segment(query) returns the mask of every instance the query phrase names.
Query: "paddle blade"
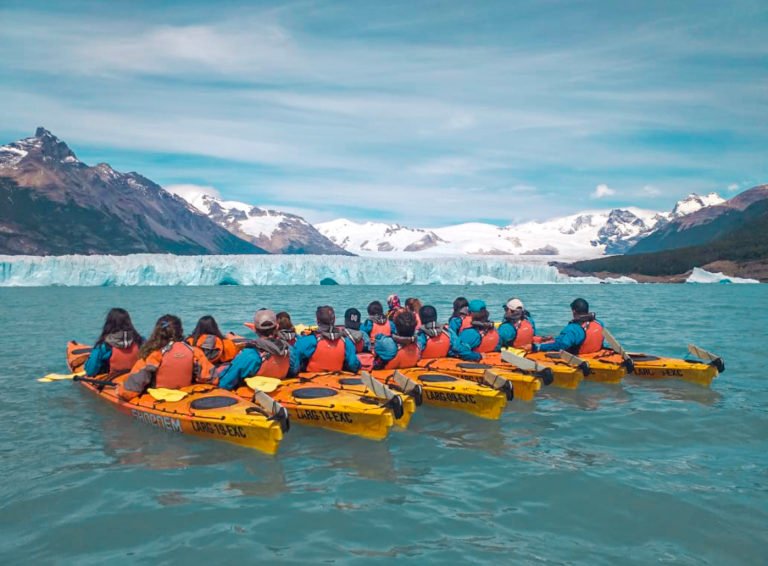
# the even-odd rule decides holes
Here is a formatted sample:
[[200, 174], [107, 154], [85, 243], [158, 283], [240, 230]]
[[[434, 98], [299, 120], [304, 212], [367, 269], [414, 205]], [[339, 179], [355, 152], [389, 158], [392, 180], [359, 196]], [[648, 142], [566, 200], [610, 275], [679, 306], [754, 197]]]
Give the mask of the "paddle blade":
[[270, 397], [265, 393], [261, 391], [255, 391], [252, 402], [258, 406], [267, 416], [269, 420], [274, 420], [278, 421], [283, 432], [287, 432], [290, 428], [290, 424], [289, 415], [287, 409]]
[[76, 377], [85, 376], [85, 371], [81, 371], [69, 374], [64, 374], [50, 373], [36, 380], [39, 382], [47, 383], [55, 381], [68, 380], [72, 380]]
[[393, 380], [402, 391], [406, 394], [414, 397], [417, 406], [421, 405], [423, 401], [423, 395], [422, 386], [402, 373], [398, 370], [396, 370], [393, 376]]
[[261, 376], [255, 376], [244, 379], [247, 386], [255, 391], [260, 391], [266, 393], [274, 392], [281, 384], [281, 379]]
[[603, 328], [603, 334], [605, 340], [614, 351], [622, 355], [625, 359], [629, 356], [621, 345], [616, 339], [608, 330], [607, 328]]
[[247, 328], [252, 331], [255, 331], [255, 324], [252, 322], [244, 322], [243, 325]]
[[180, 390], [164, 388], [149, 388], [147, 391], [153, 398], [160, 401], [175, 402], [181, 401], [183, 399], [188, 395], [186, 392]]
[[518, 356], [510, 352], [506, 351], [501, 353], [501, 359], [505, 362], [516, 367], [521, 370], [535, 372], [543, 370], [544, 367], [532, 360]]

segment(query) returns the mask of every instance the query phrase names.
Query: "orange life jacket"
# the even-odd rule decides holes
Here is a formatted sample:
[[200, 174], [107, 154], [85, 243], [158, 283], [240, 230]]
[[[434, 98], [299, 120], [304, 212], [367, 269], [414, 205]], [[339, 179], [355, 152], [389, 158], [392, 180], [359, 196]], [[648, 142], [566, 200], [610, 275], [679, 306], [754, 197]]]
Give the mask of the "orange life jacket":
[[374, 360], [375, 362], [374, 354], [370, 353], [358, 353], [357, 356], [361, 364], [361, 370], [366, 371], [370, 371], [374, 369]]
[[193, 348], [184, 342], [173, 342], [169, 348], [163, 350], [162, 355], [162, 360], [156, 372], [155, 379], [155, 387], [175, 389], [182, 387], [192, 385], [196, 362], [194, 356]]
[[306, 372], [340, 371], [343, 369], [345, 357], [345, 340], [341, 338], [332, 341], [324, 337], [317, 335], [317, 343], [316, 348], [307, 365]]
[[469, 315], [464, 315], [461, 319], [461, 324], [459, 330], [459, 332], [472, 327], [472, 317]]
[[226, 339], [223, 340], [215, 335], [204, 334], [199, 336], [196, 341], [190, 336], [187, 340], [188, 344], [195, 346], [201, 349], [211, 363], [216, 364], [232, 361], [239, 351], [232, 340]]
[[491, 328], [484, 331], [480, 331], [481, 338], [481, 342], [477, 347], [473, 349], [474, 352], [483, 353], [488, 353], [496, 351], [496, 349], [499, 343], [499, 336], [498, 332], [495, 328]]
[[139, 348], [135, 341], [127, 348], [119, 348], [112, 346], [109, 362], [110, 373], [117, 372], [125, 372], [130, 370], [139, 358]]
[[532, 344], [534, 337], [534, 328], [530, 321], [526, 319], [522, 319], [514, 324], [516, 331], [516, 336], [512, 346], [516, 348], [523, 348]]
[[375, 338], [378, 334], [382, 334], [386, 336], [391, 336], [392, 332], [389, 319], [383, 323], [379, 323], [373, 322], [372, 329], [370, 335], [371, 338]]
[[283, 356], [271, 355], [265, 356], [265, 353], [260, 352], [262, 359], [262, 364], [258, 372], [259, 376], [271, 377], [283, 379], [288, 375], [290, 362], [290, 356], [287, 354]]
[[602, 325], [597, 320], [593, 320], [582, 323], [581, 325], [585, 332], [585, 341], [579, 346], [578, 355], [594, 353], [600, 351], [603, 347], [604, 338]]
[[385, 365], [383, 369], [393, 369], [408, 368], [416, 366], [420, 358], [420, 352], [417, 344], [414, 342], [398, 348], [396, 356]]
[[427, 335], [427, 339], [425, 347], [421, 354], [421, 358], [440, 358], [447, 357], [450, 349], [451, 344], [450, 335], [444, 329], [439, 335], [432, 337]]

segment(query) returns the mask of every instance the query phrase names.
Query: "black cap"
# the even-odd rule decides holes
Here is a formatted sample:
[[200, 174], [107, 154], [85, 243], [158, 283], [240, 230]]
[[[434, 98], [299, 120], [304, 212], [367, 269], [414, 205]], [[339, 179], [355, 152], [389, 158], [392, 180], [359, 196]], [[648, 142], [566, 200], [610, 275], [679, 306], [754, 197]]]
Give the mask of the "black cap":
[[436, 310], [433, 306], [429, 305], [424, 305], [419, 310], [419, 317], [422, 324], [425, 324], [437, 321], [437, 314]]
[[589, 305], [586, 300], [581, 298], [576, 298], [570, 305], [571, 309], [578, 314], [585, 314], [589, 313]]
[[344, 323], [345, 327], [354, 330], [360, 330], [360, 325], [361, 315], [360, 311], [354, 308], [350, 308], [345, 311], [344, 318]]

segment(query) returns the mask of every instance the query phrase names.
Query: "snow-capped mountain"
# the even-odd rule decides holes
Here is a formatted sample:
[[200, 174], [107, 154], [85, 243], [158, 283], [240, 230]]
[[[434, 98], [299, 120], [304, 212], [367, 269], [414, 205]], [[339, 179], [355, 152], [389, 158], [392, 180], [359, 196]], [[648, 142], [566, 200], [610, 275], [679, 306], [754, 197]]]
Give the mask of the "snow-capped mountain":
[[187, 200], [193, 207], [236, 236], [272, 253], [287, 254], [327, 254], [350, 255], [350, 252], [338, 246], [319, 233], [316, 228], [298, 215], [262, 208], [236, 201], [224, 201], [210, 191], [185, 189], [171, 186], [168, 190]]
[[545, 255], [566, 258], [585, 258], [624, 252], [636, 242], [674, 219], [723, 202], [717, 194], [711, 193], [703, 197], [693, 194], [677, 203], [672, 212], [663, 213], [631, 207], [622, 209], [588, 211], [546, 221], [515, 224], [502, 227], [481, 223], [468, 223], [432, 229], [407, 227], [402, 225], [370, 222], [358, 223], [343, 218], [319, 224], [315, 227], [330, 240], [352, 253], [369, 256], [389, 252], [411, 253], [424, 256], [457, 255]]

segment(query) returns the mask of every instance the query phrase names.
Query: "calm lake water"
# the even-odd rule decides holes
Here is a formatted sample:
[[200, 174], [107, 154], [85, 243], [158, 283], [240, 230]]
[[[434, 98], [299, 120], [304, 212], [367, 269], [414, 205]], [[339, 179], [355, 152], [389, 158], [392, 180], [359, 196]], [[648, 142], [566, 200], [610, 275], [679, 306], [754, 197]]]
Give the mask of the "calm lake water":
[[[750, 564], [765, 563], [768, 534], [768, 386], [766, 342], [768, 286], [696, 285], [409, 287], [0, 288], [0, 325], [6, 362], [0, 374], [7, 395], [0, 407], [0, 440], [0, 563], [160, 563], [349, 562], [406, 559], [422, 562], [458, 562]], [[487, 422], [450, 411], [421, 407], [407, 431], [395, 432], [381, 444], [294, 425], [275, 458], [224, 443], [171, 435], [133, 421], [68, 381], [40, 385], [34, 379], [50, 371], [65, 371], [64, 349], [67, 339], [93, 342], [111, 305], [129, 308], [140, 331], [146, 334], [159, 314], [178, 313], [190, 331], [199, 315], [213, 313], [223, 328], [241, 331], [255, 309], [265, 306], [293, 313], [295, 322], [309, 322], [319, 304], [360, 308], [395, 291], [434, 304], [444, 320], [456, 295], [485, 299], [497, 318], [506, 299], [517, 294], [525, 301], [542, 332], [554, 333], [568, 320], [570, 300], [583, 295], [629, 350], [682, 356], [689, 341], [724, 356], [728, 370], [708, 390], [676, 381], [647, 382], [631, 377], [618, 387], [586, 383], [576, 392], [548, 389], [533, 403], [512, 402], [499, 422]]]

